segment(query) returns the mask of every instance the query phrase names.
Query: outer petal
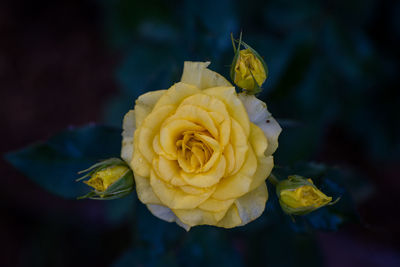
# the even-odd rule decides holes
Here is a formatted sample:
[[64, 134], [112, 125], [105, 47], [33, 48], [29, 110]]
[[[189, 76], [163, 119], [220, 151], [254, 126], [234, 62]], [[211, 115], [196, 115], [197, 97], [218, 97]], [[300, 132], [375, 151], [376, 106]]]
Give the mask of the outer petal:
[[144, 177], [149, 177], [150, 173], [150, 168], [151, 168], [150, 164], [142, 154], [139, 149], [139, 141], [140, 129], [136, 129], [134, 133], [134, 139], [133, 143], [134, 147], [134, 151], [133, 156], [129, 164], [134, 173]]
[[162, 204], [158, 197], [156, 196], [151, 187], [149, 178], [140, 176], [140, 175], [135, 174], [134, 176], [135, 180], [136, 188], [137, 195], [140, 201], [145, 204]]
[[270, 174], [272, 170], [274, 165], [273, 156], [270, 156], [266, 157], [258, 157], [257, 160], [257, 169], [253, 176], [252, 181], [250, 186], [250, 190], [253, 190], [264, 182]]
[[266, 137], [264, 133], [259, 127], [252, 123], [251, 124], [251, 130], [249, 138], [249, 141], [253, 148], [255, 153], [258, 157], [264, 156], [264, 154], [268, 146], [268, 142]]
[[136, 125], [135, 112], [134, 110], [130, 110], [129, 112], [125, 114], [123, 122], [122, 142], [121, 153], [121, 158], [125, 161], [129, 163], [131, 160], [133, 156], [134, 144], [134, 132], [136, 129]]
[[162, 179], [158, 177], [154, 171], [151, 171], [150, 183], [152, 188], [157, 196], [163, 204], [173, 209], [194, 209], [203, 202], [210, 197], [210, 195], [214, 192], [215, 188], [208, 188], [203, 190], [203, 193], [195, 195], [190, 195], [185, 192], [183, 192], [180, 188], [171, 186], [170, 184], [165, 183]]
[[136, 128], [138, 128], [142, 123], [145, 118], [150, 114], [154, 107], [157, 102], [166, 91], [167, 90], [157, 90], [159, 91], [154, 91], [146, 93], [140, 96], [139, 97], [136, 101], [135, 106], [136, 124]]
[[262, 129], [266, 136], [268, 140], [268, 147], [264, 154], [268, 156], [274, 153], [278, 146], [278, 138], [282, 130], [280, 126], [276, 120], [272, 117], [271, 113], [268, 112], [266, 104], [262, 101], [258, 99], [253, 95], [249, 95], [242, 93], [239, 94], [239, 98], [242, 102], [246, 109], [250, 119], [250, 121], [254, 123]]
[[265, 208], [266, 202], [268, 198], [268, 191], [265, 182], [258, 187], [254, 190], [235, 200], [235, 204], [238, 210], [239, 215], [242, 221], [241, 225], [244, 225], [254, 220], [260, 216], [263, 212]]
[[226, 210], [231, 206], [235, 199], [222, 200], [218, 200], [213, 198], [210, 198], [206, 200], [206, 201], [199, 205], [199, 208], [206, 211], [210, 211], [215, 212], [219, 211]]
[[212, 87], [221, 86], [232, 86], [223, 76], [215, 72], [208, 69], [207, 68], [210, 62], [196, 62], [184, 61], [184, 68], [183, 73], [181, 78], [181, 82], [182, 82], [194, 85], [200, 89], [204, 89]]
[[161, 205], [157, 205], [149, 204], [147, 207], [153, 215], [159, 218], [168, 222], [176, 222], [176, 223], [187, 231], [191, 230], [190, 229], [190, 226], [186, 224], [183, 223], [172, 211], [172, 210], [167, 207]]
[[173, 112], [175, 107], [171, 105], [165, 105], [155, 109], [147, 116], [138, 130], [139, 131], [138, 136], [138, 147], [140, 151], [146, 160], [151, 163], [155, 155], [153, 148], [153, 140], [155, 136], [159, 131], [160, 126], [169, 115]]
[[190, 226], [203, 225], [216, 225], [225, 215], [227, 211], [228, 210], [224, 210], [216, 212], [211, 212], [202, 210], [198, 208], [194, 208], [196, 209], [177, 209], [173, 210], [176, 215], [181, 221]]
[[216, 226], [221, 227], [228, 228], [232, 228], [238, 226], [242, 224], [242, 220], [241, 219], [237, 208], [236, 205], [231, 205], [230, 209], [228, 210], [223, 219], [220, 220]]

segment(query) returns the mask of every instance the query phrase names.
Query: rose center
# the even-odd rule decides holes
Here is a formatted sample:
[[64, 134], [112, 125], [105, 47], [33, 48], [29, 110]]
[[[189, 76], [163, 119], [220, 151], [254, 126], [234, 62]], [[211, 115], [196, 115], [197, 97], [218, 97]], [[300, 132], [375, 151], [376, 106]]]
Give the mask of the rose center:
[[204, 166], [209, 160], [214, 152], [211, 146], [205, 141], [204, 136], [211, 137], [211, 135], [207, 131], [201, 132], [187, 131], [182, 133], [182, 137], [177, 140], [176, 144], [178, 152], [177, 155], [178, 162], [180, 166], [185, 172], [190, 173], [197, 173], [202, 171]]

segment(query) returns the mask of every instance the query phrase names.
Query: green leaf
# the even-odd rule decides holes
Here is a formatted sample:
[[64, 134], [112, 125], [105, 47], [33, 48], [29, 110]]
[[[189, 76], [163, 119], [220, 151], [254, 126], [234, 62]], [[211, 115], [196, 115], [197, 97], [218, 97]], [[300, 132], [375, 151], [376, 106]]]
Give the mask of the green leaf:
[[5, 159], [25, 175], [48, 191], [62, 197], [75, 199], [76, 197], [87, 193], [88, 188], [85, 184], [74, 182], [78, 177], [77, 172], [90, 166], [102, 159], [119, 156], [121, 144], [121, 129], [95, 125], [84, 126], [84, 127], [69, 129], [53, 137], [46, 141], [33, 144], [17, 151], [11, 152], [5, 155]]

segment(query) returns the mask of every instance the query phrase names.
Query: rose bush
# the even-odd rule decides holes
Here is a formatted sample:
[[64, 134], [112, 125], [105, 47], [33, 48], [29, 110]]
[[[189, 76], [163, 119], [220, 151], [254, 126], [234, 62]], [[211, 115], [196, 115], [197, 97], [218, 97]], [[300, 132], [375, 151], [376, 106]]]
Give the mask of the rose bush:
[[236, 93], [235, 89], [224, 77], [208, 69], [209, 62], [185, 62], [181, 81], [166, 90], [153, 91], [142, 95], [137, 99], [135, 107], [125, 115], [123, 126], [123, 136], [121, 156], [133, 169], [138, 197], [155, 216], [170, 222], [174, 221], [187, 230], [192, 226], [205, 224], [229, 228], [245, 224], [262, 215], [268, 197], [268, 193], [265, 181], [273, 167], [273, 154], [278, 145], [278, 139], [281, 129], [279, 125], [267, 110], [265, 103], [250, 95]]

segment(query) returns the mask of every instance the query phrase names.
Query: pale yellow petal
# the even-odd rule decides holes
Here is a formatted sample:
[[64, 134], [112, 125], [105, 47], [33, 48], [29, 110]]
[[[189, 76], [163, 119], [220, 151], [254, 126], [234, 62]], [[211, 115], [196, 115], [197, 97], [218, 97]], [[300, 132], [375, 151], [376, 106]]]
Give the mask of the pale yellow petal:
[[225, 215], [227, 211], [225, 210], [214, 212], [205, 211], [198, 208], [194, 208], [196, 209], [173, 209], [173, 211], [180, 220], [184, 223], [190, 226], [203, 225], [216, 225]]
[[161, 202], [157, 196], [155, 194], [150, 184], [150, 182], [149, 178], [140, 176], [140, 175], [135, 174], [134, 176], [136, 187], [136, 193], [140, 201], [145, 204], [161, 204]]
[[217, 98], [225, 103], [227, 109], [232, 118], [236, 120], [240, 124], [244, 131], [247, 138], [250, 130], [250, 122], [245, 108], [242, 102], [238, 97], [235, 91], [234, 87], [215, 87], [204, 90], [203, 89], [203, 93]]
[[156, 104], [154, 108], [155, 109], [156, 109], [164, 105], [172, 105], [176, 107], [186, 98], [190, 96], [201, 92], [197, 87], [192, 85], [180, 82], [179, 82], [170, 87], [161, 97]]
[[186, 173], [182, 171], [181, 172], [181, 176], [183, 179], [187, 184], [202, 188], [209, 187], [210, 187], [218, 183], [223, 176], [225, 172], [226, 162], [224, 157], [220, 157], [220, 158], [217, 162], [209, 171], [195, 174], [190, 173]]
[[219, 135], [219, 132], [213, 120], [208, 113], [208, 112], [201, 108], [193, 105], [180, 105], [175, 114], [168, 120], [176, 120], [181, 119], [189, 121], [195, 123], [204, 127], [214, 138], [218, 139]]
[[232, 204], [235, 200], [236, 199], [219, 200], [211, 197], [208, 199], [200, 204], [198, 208], [199, 208], [206, 211], [216, 212], [224, 210], [227, 210]]
[[223, 200], [240, 197], [248, 192], [253, 179], [253, 175], [255, 174], [257, 167], [257, 159], [254, 153], [252, 148], [249, 148], [247, 154], [246, 160], [241, 169], [234, 175], [229, 177], [225, 177], [218, 183], [217, 188], [213, 194], [212, 197], [216, 199]]
[[225, 215], [215, 226], [227, 228], [232, 228], [238, 226], [242, 224], [242, 221], [239, 215], [238, 209], [237, 209], [236, 205], [231, 205], [231, 206]]
[[228, 143], [224, 150], [223, 155], [225, 158], [226, 162], [225, 177], [229, 176], [230, 173], [232, 173], [235, 167], [235, 160], [234, 151], [231, 144], [229, 143]]
[[187, 231], [191, 230], [190, 229], [190, 226], [187, 225], [180, 221], [177, 217], [172, 211], [172, 210], [167, 207], [161, 205], [157, 205], [149, 204], [147, 207], [153, 215], [159, 218], [168, 222], [176, 222], [176, 223]]
[[166, 154], [169, 159], [173, 160], [177, 160], [177, 149], [176, 142], [179, 136], [185, 131], [203, 131], [204, 129], [203, 127], [187, 120], [178, 119], [176, 120], [172, 120], [166, 124], [163, 125], [160, 131], [160, 144], [162, 149]]
[[189, 105], [196, 106], [200, 107], [208, 112], [210, 116], [216, 124], [219, 131], [219, 140], [222, 146], [225, 146], [228, 142], [230, 134], [230, 127], [231, 123], [230, 120], [230, 116], [226, 108], [225, 103], [218, 99], [218, 98], [203, 94], [197, 94], [187, 98], [183, 101], [180, 106]]
[[212, 87], [221, 86], [231, 86], [231, 84], [221, 75], [215, 72], [210, 70], [207, 68], [210, 62], [196, 62], [184, 61], [184, 68], [183, 73], [181, 78], [181, 82], [182, 82], [194, 85], [200, 89], [204, 89]]
[[179, 166], [177, 162], [173, 160], [170, 160], [162, 156], [160, 156], [153, 159], [153, 163], [152, 165], [154, 170], [158, 176], [166, 182], [169, 182], [176, 177], [180, 175], [180, 170]]
[[229, 118], [229, 114], [226, 108], [226, 107], [225, 103], [217, 98], [201, 93], [200, 93], [188, 97], [182, 101], [183, 102], [179, 105], [191, 105], [198, 106], [205, 110], [209, 112], [216, 112], [222, 115], [225, 119]]
[[[201, 169], [202, 172], [206, 172], [212, 168], [220, 157], [222, 152], [220, 144], [214, 139], [213, 138], [206, 135], [202, 134], [195, 133], [195, 137], [201, 140], [212, 149], [213, 152], [211, 156], [208, 161]], [[225, 164], [224, 166], [224, 171], [225, 169]]]
[[136, 125], [135, 114], [134, 110], [130, 110], [129, 112], [125, 114], [123, 121], [122, 143], [121, 150], [121, 158], [128, 163], [131, 162], [133, 156], [134, 146], [134, 132], [136, 129]]
[[272, 170], [274, 165], [273, 156], [270, 156], [266, 157], [258, 157], [257, 160], [257, 169], [253, 176], [253, 178], [250, 186], [250, 190], [253, 190], [265, 181], [270, 174]]
[[136, 124], [136, 128], [137, 128], [141, 125], [143, 121], [150, 113], [153, 109], [155, 105], [157, 102], [166, 91], [167, 90], [160, 90], [156, 91], [152, 91], [144, 94], [140, 96], [139, 97], [136, 101], [135, 106]]
[[139, 141], [140, 129], [137, 129], [134, 133], [134, 151], [132, 159], [129, 165], [136, 175], [136, 174], [144, 177], [149, 177], [150, 175], [150, 170], [151, 166], [150, 164], [140, 151], [139, 146]]
[[246, 154], [249, 148], [249, 147], [246, 136], [243, 130], [243, 129], [236, 120], [232, 119], [231, 120], [231, 130], [230, 143], [232, 144], [232, 148], [234, 153], [234, 166], [233, 170], [228, 175], [232, 175], [236, 173], [242, 166], [245, 160]]
[[241, 225], [244, 225], [254, 220], [260, 216], [263, 212], [268, 198], [268, 191], [265, 182], [258, 187], [252, 191], [235, 200], [235, 204], [238, 210], [239, 215], [242, 221]]
[[164, 106], [154, 109], [145, 119], [139, 129], [140, 130], [138, 140], [138, 147], [143, 156], [145, 157], [148, 162], [152, 162], [152, 160], [155, 155], [153, 148], [153, 140], [156, 134], [158, 134], [161, 125], [166, 118], [170, 116], [171, 112], [175, 111], [175, 107], [171, 105], [164, 105]]
[[265, 152], [266, 156], [272, 155], [278, 147], [278, 138], [282, 130], [280, 126], [276, 120], [272, 116], [270, 112], [268, 111], [267, 106], [264, 102], [260, 100], [253, 95], [249, 95], [244, 93], [240, 93], [239, 97], [246, 109], [251, 122], [252, 122], [261, 128], [268, 140], [268, 146]]
[[271, 116], [264, 122], [257, 125], [262, 129], [268, 140], [268, 147], [264, 154], [267, 156], [272, 155], [276, 150], [278, 147], [278, 139], [282, 129], [276, 120]]
[[203, 202], [210, 197], [210, 195], [214, 192], [215, 188], [208, 188], [208, 190], [204, 190], [204, 194], [193, 195], [187, 194], [177, 187], [171, 186], [170, 184], [166, 183], [160, 178], [156, 175], [154, 171], [151, 171], [150, 183], [155, 193], [160, 200], [164, 205], [169, 207], [172, 209], [191, 209], [195, 208]]
[[257, 157], [259, 157], [264, 156], [264, 152], [265, 152], [268, 146], [268, 142], [266, 137], [264, 133], [259, 127], [252, 123], [251, 122], [249, 141]]

